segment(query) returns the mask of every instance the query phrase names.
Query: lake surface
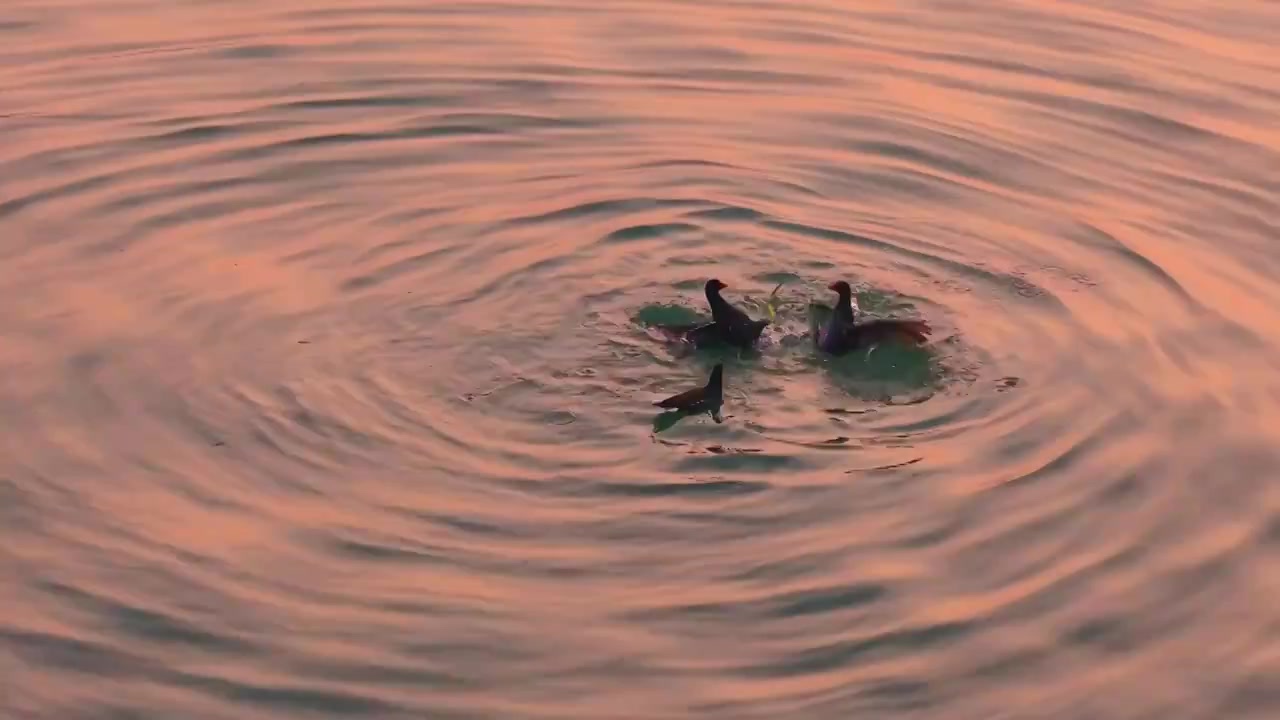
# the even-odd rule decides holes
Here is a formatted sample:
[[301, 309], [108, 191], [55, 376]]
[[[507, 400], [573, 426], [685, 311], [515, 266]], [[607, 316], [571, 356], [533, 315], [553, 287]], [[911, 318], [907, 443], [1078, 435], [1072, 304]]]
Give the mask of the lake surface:
[[[0, 716], [17, 720], [372, 718], [628, 719], [929, 718], [1240, 719], [1280, 717], [1280, 3], [1268, 2], [662, 2], [121, 1], [9, 0], [0, 22], [0, 609]], [[846, 278], [868, 315], [926, 318], [935, 329], [930, 349], [823, 359], [806, 339], [808, 306]], [[656, 337], [650, 322], [705, 312], [701, 283], [713, 276], [755, 317], [776, 286], [777, 317], [758, 353], [683, 353]], [[718, 358], [726, 362], [726, 422], [693, 417], [655, 434], [655, 400], [702, 383]]]

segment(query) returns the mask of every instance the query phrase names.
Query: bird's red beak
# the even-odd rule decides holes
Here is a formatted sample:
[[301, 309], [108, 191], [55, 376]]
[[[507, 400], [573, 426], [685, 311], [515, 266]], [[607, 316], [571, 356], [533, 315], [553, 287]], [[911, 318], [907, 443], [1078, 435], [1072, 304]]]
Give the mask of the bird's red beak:
[[837, 285], [837, 284], [833, 282], [827, 286], [829, 290], [836, 291], [838, 290]]

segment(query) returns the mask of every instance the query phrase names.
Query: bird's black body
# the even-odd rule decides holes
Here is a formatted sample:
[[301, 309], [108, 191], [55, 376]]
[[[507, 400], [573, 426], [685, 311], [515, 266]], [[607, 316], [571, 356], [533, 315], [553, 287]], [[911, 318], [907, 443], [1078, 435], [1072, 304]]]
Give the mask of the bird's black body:
[[723, 388], [722, 384], [723, 364], [718, 362], [712, 370], [708, 382], [704, 386], [691, 389], [656, 402], [653, 405], [666, 409], [677, 410], [685, 414], [697, 414], [707, 411], [718, 424], [723, 421], [720, 411], [723, 404]]
[[814, 334], [815, 345], [821, 350], [832, 355], [842, 355], [855, 350], [869, 350], [882, 343], [893, 341], [916, 346], [927, 342], [931, 329], [927, 323], [921, 320], [895, 319], [877, 319], [861, 322], [856, 321], [852, 304], [852, 289], [846, 281], [838, 281], [828, 287], [838, 293], [838, 302], [829, 320], [823, 327], [817, 328]]
[[712, 315], [712, 321], [708, 323], [679, 326], [669, 326], [665, 328], [667, 332], [699, 348], [706, 348], [718, 345], [728, 345], [741, 349], [751, 349], [759, 339], [765, 328], [770, 324], [768, 320], [753, 320], [742, 310], [733, 306], [720, 295], [720, 291], [728, 286], [714, 278], [707, 281], [704, 288], [706, 296]]

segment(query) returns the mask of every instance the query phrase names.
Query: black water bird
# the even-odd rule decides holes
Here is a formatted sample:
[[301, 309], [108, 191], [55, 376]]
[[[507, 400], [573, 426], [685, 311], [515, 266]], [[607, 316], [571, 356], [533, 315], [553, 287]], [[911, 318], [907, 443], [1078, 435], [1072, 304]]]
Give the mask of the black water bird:
[[729, 287], [719, 279], [713, 278], [705, 283], [704, 290], [712, 315], [712, 321], [707, 323], [664, 327], [668, 333], [697, 347], [704, 348], [719, 344], [726, 344], [743, 350], [752, 348], [759, 339], [765, 328], [770, 324], [769, 320], [754, 320], [745, 312], [731, 304], [720, 295], [720, 291]]
[[722, 385], [723, 363], [718, 363], [713, 367], [708, 381], [704, 386], [690, 389], [654, 403], [655, 406], [670, 410], [676, 410], [685, 415], [693, 415], [707, 412], [717, 424], [723, 422], [721, 411], [723, 403], [723, 389]]
[[720, 291], [727, 288], [726, 284], [713, 277], [705, 285], [705, 292], [712, 314], [714, 324], [718, 327], [720, 335], [730, 344], [745, 349], [752, 347], [758, 340], [764, 329], [770, 324], [768, 320], [754, 320], [745, 312], [733, 306], [720, 295]]
[[827, 286], [838, 294], [838, 302], [825, 326], [815, 328], [814, 337], [815, 345], [824, 352], [834, 355], [842, 355], [852, 351], [866, 349], [869, 354], [875, 347], [888, 342], [898, 342], [909, 345], [918, 345], [926, 343], [932, 330], [924, 320], [900, 319], [875, 319], [858, 322], [852, 304], [852, 290], [848, 282], [841, 280]]

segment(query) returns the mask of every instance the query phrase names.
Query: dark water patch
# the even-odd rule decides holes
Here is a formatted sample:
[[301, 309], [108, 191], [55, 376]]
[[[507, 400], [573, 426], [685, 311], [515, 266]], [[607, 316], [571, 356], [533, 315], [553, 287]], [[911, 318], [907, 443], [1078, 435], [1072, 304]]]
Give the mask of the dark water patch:
[[138, 143], [160, 145], [171, 144], [178, 145], [205, 142], [248, 135], [288, 127], [284, 122], [248, 122], [233, 124], [212, 124], [189, 127], [165, 133], [138, 138]]
[[889, 201], [895, 198], [910, 197], [931, 205], [954, 205], [966, 200], [975, 203], [984, 200], [974, 188], [939, 176], [900, 167], [850, 167], [839, 165], [809, 163], [803, 168], [809, 175], [806, 186], [828, 197], [854, 198], [879, 198]]
[[25, 488], [31, 483], [31, 479], [25, 477], [21, 482], [15, 474], [15, 477], [0, 476], [0, 523], [16, 530], [20, 529], [28, 533], [36, 530], [44, 515], [40, 501], [36, 493]]
[[266, 185], [270, 184], [261, 179], [252, 177], [222, 177], [214, 179], [172, 184], [152, 190], [134, 191], [122, 197], [98, 204], [94, 212], [106, 215], [122, 211], [140, 208], [170, 200], [188, 199], [221, 192]]
[[1155, 138], [1181, 144], [1220, 141], [1226, 139], [1213, 131], [1145, 110], [1130, 108], [1119, 105], [1075, 97], [1063, 96], [1031, 91], [1019, 91], [1009, 95], [1044, 107], [1065, 111], [1073, 115], [1093, 118], [1111, 123], [1110, 127], [1132, 131], [1134, 138]]
[[906, 460], [844, 470], [845, 474], [871, 474], [892, 471], [907, 467], [924, 461], [924, 457], [915, 457]]
[[887, 252], [897, 252], [901, 249], [889, 243], [856, 233], [834, 230], [787, 221], [777, 220], [767, 220], [762, 225], [792, 234], [808, 236], [826, 240], [862, 246], [870, 249]]
[[131, 249], [168, 229], [206, 220], [231, 218], [266, 208], [274, 208], [277, 201], [274, 197], [248, 196], [230, 200], [219, 200], [190, 205], [163, 213], [158, 213], [134, 223], [131, 231], [120, 232], [107, 240], [90, 243], [82, 248], [85, 255], [99, 255]]
[[511, 113], [472, 113], [450, 113], [439, 116], [438, 120], [459, 124], [471, 124], [509, 132], [531, 129], [589, 129], [606, 127], [616, 122], [606, 117], [560, 117]]
[[1094, 618], [1077, 623], [1066, 631], [1063, 639], [1070, 644], [1099, 650], [1110, 653], [1124, 653], [1132, 650], [1134, 646], [1132, 639], [1128, 638], [1126, 628], [1132, 624], [1132, 618], [1103, 616]]
[[271, 107], [283, 111], [296, 110], [327, 110], [396, 108], [451, 107], [456, 103], [457, 98], [451, 95], [437, 94], [393, 94], [389, 95], [369, 95], [315, 98], [282, 102]]
[[295, 49], [291, 46], [279, 44], [257, 44], [253, 45], [245, 45], [219, 50], [211, 54], [217, 57], [239, 60], [260, 60], [282, 58], [295, 54]]
[[599, 216], [621, 216], [662, 209], [706, 205], [705, 201], [695, 200], [648, 198], [627, 198], [610, 200], [594, 201], [552, 211], [543, 214], [519, 217], [508, 220], [507, 224], [515, 226], [536, 225], [546, 223], [557, 223], [588, 219]]
[[[300, 464], [312, 470], [323, 471], [327, 469], [327, 465], [305, 452], [296, 452], [287, 448], [276, 440], [276, 436], [287, 437], [289, 433], [284, 426], [272, 419], [258, 419], [256, 424], [262, 426], [249, 429], [247, 436], [262, 448], [269, 450], [275, 455], [283, 459]], [[321, 491], [295, 481], [289, 481], [288, 486], [292, 489], [317, 494]]]
[[815, 674], [848, 667], [860, 661], [866, 662], [881, 654], [919, 654], [962, 639], [976, 630], [972, 623], [953, 622], [934, 624], [922, 627], [886, 631], [869, 637], [842, 641], [790, 654], [778, 660], [744, 667], [739, 672], [750, 677], [788, 677]]
[[791, 90], [804, 87], [822, 88], [842, 85], [842, 78], [805, 73], [739, 68], [715, 67], [705, 68], [687, 67], [677, 71], [649, 70], [634, 70], [618, 72], [620, 76], [636, 79], [659, 80], [677, 80], [683, 82], [707, 82], [718, 88], [730, 89], [738, 85], [754, 88], [762, 86], [781, 86]]
[[1143, 81], [1129, 73], [1120, 70], [1104, 71], [1099, 70], [1085, 71], [1074, 69], [1040, 67], [1024, 62], [954, 53], [920, 51], [908, 53], [912, 56], [956, 66], [963, 66], [996, 71], [1029, 78], [1042, 78], [1059, 82], [1074, 83], [1087, 87], [1145, 96], [1156, 99], [1169, 100], [1177, 99], [1178, 95], [1146, 85]]
[[1060, 651], [1055, 644], [1048, 647], [1015, 649], [991, 656], [974, 658], [972, 669], [968, 671], [968, 675], [979, 680], [1003, 679], [1009, 681], [1017, 681], [1037, 673], [1052, 662], [1052, 658]]
[[630, 242], [640, 240], [650, 240], [675, 235], [700, 232], [701, 228], [696, 225], [684, 223], [663, 223], [665, 224], [640, 225], [624, 228], [611, 232], [604, 238], [604, 242]]
[[661, 518], [704, 528], [718, 526], [729, 528], [735, 531], [741, 531], [752, 533], [777, 525], [776, 520], [772, 518], [717, 509], [713, 511], [681, 510], [668, 510], [660, 513]]
[[61, 185], [34, 192], [26, 196], [0, 202], [0, 218], [11, 217], [32, 207], [106, 187], [125, 178], [125, 173], [100, 175], [67, 182]]
[[[971, 518], [958, 516], [925, 520], [920, 521], [923, 527], [910, 526], [902, 529], [900, 535], [884, 538], [889, 547], [897, 548], [916, 549], [943, 547], [950, 541], [958, 536], [971, 522]], [[895, 474], [894, 478], [902, 477]]]
[[41, 24], [36, 21], [22, 20], [0, 20], [0, 32], [15, 32], [31, 30], [38, 28]]
[[[768, 453], [753, 449], [748, 452], [732, 452], [720, 445], [710, 445], [700, 450], [692, 450], [674, 463], [675, 471], [696, 475], [708, 474], [715, 475], [728, 472], [757, 474], [784, 471], [788, 469], [801, 470], [811, 467], [811, 462], [798, 456]], [[748, 486], [763, 490], [768, 485], [763, 483], [752, 483]], [[727, 412], [726, 423], [735, 421], [731, 412]]]
[[38, 666], [105, 678], [139, 678], [154, 674], [160, 670], [151, 662], [130, 652], [118, 649], [101, 642], [68, 637], [47, 632], [11, 628], [0, 626], [0, 645]]
[[1266, 522], [1262, 525], [1259, 536], [1265, 544], [1280, 547], [1280, 513], [1276, 513]]
[[391, 3], [369, 7], [363, 6], [356, 8], [322, 8], [288, 11], [286, 17], [292, 19], [321, 19], [355, 17], [361, 18], [386, 16], [403, 18], [445, 16], [492, 17], [497, 16], [522, 18], [529, 16], [562, 14], [571, 11], [573, 15], [590, 15], [594, 13], [606, 14], [607, 10], [586, 4], [576, 4], [568, 7], [558, 4], [490, 2], [478, 1], [459, 6], [422, 6]]
[[730, 581], [771, 586], [777, 583], [782, 583], [814, 576], [830, 575], [838, 572], [847, 558], [847, 550], [826, 550], [824, 551], [798, 551], [791, 556], [779, 559], [770, 559], [760, 558], [750, 562], [747, 569], [733, 572], [725, 578]]
[[455, 246], [429, 250], [409, 257], [396, 260], [379, 268], [374, 272], [364, 274], [343, 280], [338, 287], [344, 292], [351, 292], [366, 289], [380, 285], [396, 278], [416, 271], [457, 253], [461, 249]]
[[215, 697], [246, 705], [257, 710], [281, 710], [297, 713], [322, 713], [331, 716], [373, 717], [403, 712], [403, 708], [384, 700], [357, 692], [300, 685], [287, 685], [251, 684], [246, 682], [180, 672], [173, 672], [171, 678], [176, 685], [201, 691]]
[[[334, 660], [302, 660], [288, 663], [292, 669], [304, 676], [326, 678], [339, 683], [373, 687], [423, 688], [457, 690], [478, 689], [488, 684], [449, 670], [380, 662], [376, 664], [359, 664]], [[447, 658], [439, 657], [440, 665]]]
[[868, 154], [889, 157], [968, 178], [976, 179], [991, 183], [997, 183], [1001, 180], [992, 173], [981, 167], [933, 152], [898, 142], [882, 141], [859, 141], [850, 144], [852, 148]]
[[725, 206], [716, 208], [697, 210], [685, 213], [685, 217], [703, 220], [727, 222], [760, 222], [769, 216], [751, 208], [735, 206]]
[[40, 584], [43, 590], [52, 596], [71, 603], [92, 616], [103, 621], [111, 628], [147, 641], [186, 645], [203, 650], [243, 655], [252, 651], [252, 645], [244, 639], [227, 635], [225, 631], [219, 632], [199, 627], [191, 620], [178, 618], [162, 612], [129, 605], [57, 582], [47, 581]]
[[208, 219], [224, 219], [257, 210], [277, 206], [278, 200], [272, 197], [251, 196], [194, 204], [167, 212], [150, 215], [134, 224], [130, 230], [103, 241], [89, 245], [84, 249], [88, 253], [104, 253], [117, 252], [136, 245], [165, 230]]
[[601, 482], [593, 483], [590, 489], [593, 494], [627, 497], [715, 497], [749, 495], [770, 490], [771, 484], [761, 481], [719, 480], [707, 480], [682, 483], [664, 482], [642, 483]]
[[738, 166], [729, 163], [692, 158], [687, 159], [660, 160], [641, 163], [633, 166], [636, 170], [694, 167], [703, 167], [720, 168], [728, 170], [739, 170]]
[[490, 537], [509, 539], [519, 539], [531, 537], [534, 533], [527, 527], [519, 526], [513, 521], [484, 521], [471, 518], [434, 513], [405, 511], [401, 510], [403, 514], [438, 526], [468, 534]]
[[[799, 44], [816, 48], [827, 46], [836, 46], [847, 47], [851, 46], [850, 37], [842, 33], [771, 27], [769, 28], [752, 28], [750, 36], [765, 40]], [[858, 78], [847, 78], [851, 83], [860, 83]]]
[[767, 615], [783, 618], [832, 612], [861, 606], [879, 601], [888, 595], [887, 589], [879, 585], [858, 584], [849, 587], [823, 588], [805, 592], [793, 593], [773, 600]]
[[412, 547], [402, 544], [398, 541], [394, 544], [335, 537], [323, 541], [329, 550], [337, 554], [368, 561], [419, 563], [440, 563], [449, 562], [441, 548], [424, 546]]
[[393, 143], [404, 141], [468, 136], [487, 137], [499, 137], [511, 135], [511, 131], [503, 128], [474, 124], [450, 123], [434, 123], [423, 126], [413, 126], [399, 129], [374, 132], [340, 132], [302, 137], [259, 145], [254, 147], [221, 153], [217, 159], [221, 162], [239, 162], [271, 158], [294, 152], [332, 147], [352, 147], [364, 145]]
[[843, 588], [825, 588], [808, 591], [783, 593], [773, 597], [730, 601], [683, 604], [625, 612], [627, 618], [643, 621], [667, 621], [722, 622], [728, 624], [790, 618], [856, 609], [883, 599], [887, 594], [886, 588], [878, 585], [856, 585]]
[[1276, 708], [1280, 708], [1280, 688], [1277, 684], [1274, 670], [1268, 671], [1265, 667], [1255, 670], [1249, 670], [1246, 676], [1233, 684], [1222, 701], [1216, 704], [1213, 716], [1236, 718], [1243, 720], [1266, 720], [1274, 716]]

